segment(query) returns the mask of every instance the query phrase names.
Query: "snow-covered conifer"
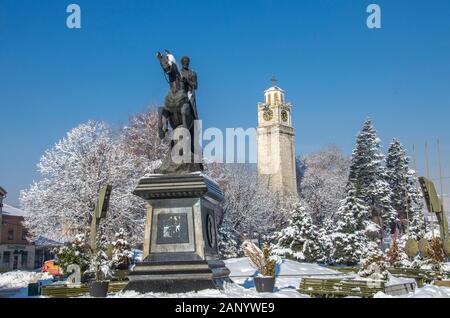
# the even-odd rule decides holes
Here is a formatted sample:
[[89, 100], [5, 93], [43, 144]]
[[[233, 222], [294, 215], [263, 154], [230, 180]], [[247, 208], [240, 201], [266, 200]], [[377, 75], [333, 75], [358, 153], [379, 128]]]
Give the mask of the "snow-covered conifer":
[[387, 178], [392, 190], [392, 206], [396, 211], [397, 217], [401, 222], [401, 235], [408, 231], [409, 237], [417, 240], [423, 237], [424, 233], [424, 222], [422, 197], [414, 171], [409, 168], [409, 159], [403, 146], [398, 139], [394, 139], [390, 145], [386, 160]]
[[356, 195], [359, 199], [363, 200], [370, 213], [369, 217], [378, 223], [383, 226], [384, 230], [388, 230], [396, 223], [396, 212], [391, 203], [392, 192], [389, 184], [387, 181], [386, 169], [384, 165], [384, 156], [381, 151], [380, 139], [379, 139], [370, 119], [365, 122], [361, 131], [357, 137], [356, 146], [352, 154], [350, 170], [349, 180], [355, 187]]
[[347, 196], [342, 202], [336, 216], [336, 221], [335, 230], [332, 235], [333, 241], [333, 259], [336, 264], [355, 265], [359, 263], [363, 251], [367, 244], [367, 237], [365, 233], [367, 222], [369, 212], [364, 202], [360, 199], [357, 196], [356, 190], [352, 183], [349, 183]]
[[315, 262], [322, 259], [321, 251], [318, 239], [319, 234], [315, 225], [313, 224], [311, 216], [301, 202], [297, 202], [292, 210], [289, 222], [289, 226], [282, 230], [277, 234], [273, 251], [277, 255], [289, 257], [300, 261]]

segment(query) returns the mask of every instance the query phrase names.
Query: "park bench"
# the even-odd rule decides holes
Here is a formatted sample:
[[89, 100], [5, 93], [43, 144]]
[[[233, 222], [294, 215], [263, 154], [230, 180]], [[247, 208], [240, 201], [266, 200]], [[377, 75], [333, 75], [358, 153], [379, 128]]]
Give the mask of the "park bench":
[[379, 292], [394, 296], [403, 295], [414, 292], [416, 285], [414, 282], [401, 283], [401, 284], [388, 285], [383, 281], [367, 280], [343, 278], [302, 278], [298, 292], [315, 297], [335, 298], [340, 297], [353, 297], [370, 298]]
[[[41, 296], [44, 296], [52, 298], [66, 298], [79, 297], [89, 295], [89, 287], [87, 284], [83, 284], [78, 287], [70, 287], [66, 285], [53, 285], [43, 286], [41, 289]], [[127, 285], [129, 281], [111, 281], [108, 288], [108, 293], [116, 293], [122, 291]]]
[[348, 279], [328, 278], [302, 278], [299, 289], [298, 291], [302, 294], [309, 295], [313, 297], [323, 297], [327, 298], [342, 297], [357, 297], [368, 298], [373, 297], [376, 293], [385, 291], [385, 283], [382, 281], [372, 281]]

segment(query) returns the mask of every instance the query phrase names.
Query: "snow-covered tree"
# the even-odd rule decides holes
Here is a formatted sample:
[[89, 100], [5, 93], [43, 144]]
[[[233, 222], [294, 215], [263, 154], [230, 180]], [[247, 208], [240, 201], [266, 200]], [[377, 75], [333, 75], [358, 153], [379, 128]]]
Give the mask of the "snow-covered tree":
[[343, 155], [339, 149], [333, 146], [329, 148], [306, 156], [302, 159], [303, 169], [302, 177], [299, 181], [300, 187], [300, 196], [308, 205], [311, 211], [314, 223], [322, 228], [324, 220], [333, 217], [340, 205], [341, 200], [345, 197], [346, 184], [348, 180], [349, 168], [349, 159]]
[[160, 140], [158, 133], [158, 125], [159, 117], [157, 107], [151, 107], [143, 112], [130, 116], [128, 124], [123, 127], [121, 133], [123, 137], [123, 145], [126, 151], [136, 156], [145, 158], [151, 162], [161, 160], [168, 150], [170, 145], [170, 134], [167, 134], [163, 140]]
[[235, 258], [239, 256], [239, 245], [240, 239], [232, 227], [226, 217], [218, 229], [218, 241], [219, 255], [223, 259]]
[[318, 261], [319, 263], [328, 264], [333, 264], [333, 234], [335, 230], [334, 225], [334, 220], [330, 218], [327, 218], [321, 227], [318, 227], [318, 243], [320, 247], [321, 253], [320, 251], [321, 257]]
[[401, 267], [403, 262], [408, 258], [405, 252], [401, 248], [398, 243], [397, 240], [393, 240], [392, 244], [388, 251], [386, 253], [387, 260], [390, 266], [393, 267]]
[[349, 180], [355, 188], [356, 196], [363, 201], [369, 210], [371, 218], [386, 230], [388, 230], [397, 222], [396, 212], [391, 203], [392, 192], [389, 183], [386, 181], [387, 177], [386, 169], [384, 165], [384, 156], [381, 150], [380, 141], [370, 119], [365, 122], [361, 131], [357, 137], [356, 146], [352, 154], [350, 169]]
[[376, 280], [387, 280], [389, 275], [387, 268], [387, 264], [385, 256], [379, 247], [379, 245], [374, 242], [369, 242], [364, 250], [362, 254], [361, 263], [361, 268], [358, 274], [362, 277], [371, 279]]
[[99, 191], [103, 185], [109, 184], [113, 186], [107, 218], [102, 220], [101, 227], [106, 229], [105, 234], [111, 237], [119, 228], [124, 228], [131, 236], [140, 240], [142, 235], [145, 217], [145, 212], [144, 202], [132, 193], [137, 182], [142, 175], [152, 170], [152, 162], [143, 157], [136, 156], [126, 151], [123, 139], [114, 132], [106, 123], [90, 121], [73, 129], [53, 147], [45, 152], [38, 165], [38, 171], [42, 177], [41, 181], [33, 183], [28, 190], [22, 191], [20, 199], [22, 208], [30, 213], [26, 218], [26, 225], [32, 234], [45, 236], [53, 239], [70, 241], [79, 233], [89, 233], [90, 222]]
[[415, 176], [415, 172], [409, 168], [409, 158], [406, 153], [405, 149], [398, 139], [394, 139], [390, 145], [386, 160], [387, 178], [392, 190], [392, 205], [396, 212], [401, 224], [400, 229], [402, 234], [408, 232], [410, 238], [419, 239], [423, 237], [424, 233], [424, 219], [423, 212], [422, 195], [418, 187], [418, 182]]
[[296, 260], [310, 262], [316, 262], [322, 259], [321, 251], [318, 239], [319, 234], [315, 225], [313, 224], [311, 216], [301, 202], [298, 202], [294, 207], [290, 215], [289, 226], [280, 231], [276, 236], [275, 244], [273, 248], [273, 252], [278, 255], [292, 258]]
[[245, 164], [206, 164], [206, 173], [217, 180], [224, 194], [225, 198], [222, 204], [222, 213], [218, 217], [218, 227], [221, 228], [225, 218], [228, 227], [235, 233], [239, 239], [246, 234], [248, 238], [252, 238], [256, 232], [258, 237], [262, 238], [271, 233], [286, 222], [286, 217], [285, 212], [282, 207], [276, 205], [274, 195], [258, 181], [258, 175], [256, 170], [251, 165]]
[[338, 264], [355, 265], [359, 263], [363, 251], [367, 245], [368, 238], [365, 234], [368, 221], [368, 209], [363, 200], [359, 199], [355, 188], [352, 183], [349, 183], [347, 192], [348, 192], [347, 196], [342, 202], [336, 216], [335, 230], [332, 235], [333, 241], [333, 256], [334, 262]]

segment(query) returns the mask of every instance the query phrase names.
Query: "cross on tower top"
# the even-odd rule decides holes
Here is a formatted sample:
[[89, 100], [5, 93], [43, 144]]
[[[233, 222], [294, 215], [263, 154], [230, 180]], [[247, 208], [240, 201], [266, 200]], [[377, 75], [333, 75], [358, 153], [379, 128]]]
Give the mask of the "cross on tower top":
[[272, 86], [276, 86], [276, 85], [278, 81], [275, 75], [273, 75], [271, 79]]

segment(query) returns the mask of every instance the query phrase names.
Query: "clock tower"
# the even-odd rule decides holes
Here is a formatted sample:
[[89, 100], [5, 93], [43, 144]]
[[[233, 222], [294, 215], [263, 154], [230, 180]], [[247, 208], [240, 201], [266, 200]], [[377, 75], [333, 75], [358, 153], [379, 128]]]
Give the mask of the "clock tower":
[[258, 154], [258, 172], [260, 177], [263, 181], [274, 193], [278, 193], [282, 195], [297, 194], [295, 154], [294, 131], [292, 124], [292, 104], [285, 102], [285, 92], [277, 85], [275, 77], [273, 78], [271, 87], [264, 92], [264, 102], [258, 104], [258, 127], [257, 132]]

